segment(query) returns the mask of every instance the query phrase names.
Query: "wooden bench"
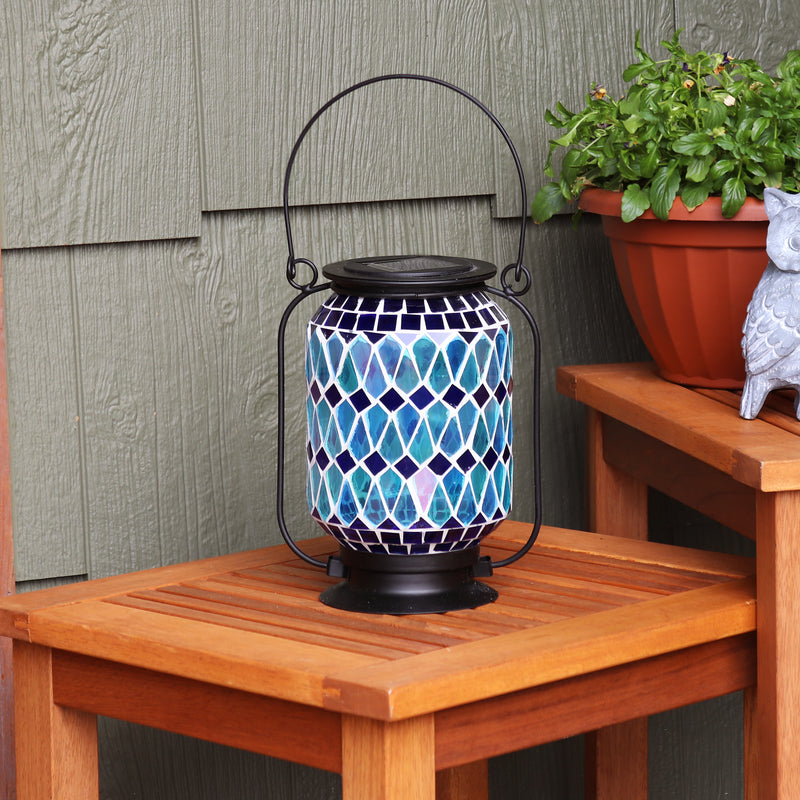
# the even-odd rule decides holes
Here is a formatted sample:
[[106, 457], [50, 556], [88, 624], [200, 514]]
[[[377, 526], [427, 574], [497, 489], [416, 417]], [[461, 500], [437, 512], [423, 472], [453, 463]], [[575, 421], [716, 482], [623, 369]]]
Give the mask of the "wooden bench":
[[[391, 617], [358, 615], [326, 607], [316, 597], [332, 580], [301, 562], [282, 546], [19, 595], [0, 602], [0, 633], [14, 639], [18, 800], [89, 800], [98, 796], [96, 714], [114, 717], [342, 773], [344, 800], [431, 800], [440, 798], [487, 797], [486, 758], [739, 690], [755, 683], [755, 589], [751, 559], [545, 527], [530, 554], [487, 580], [501, 592], [496, 604], [442, 615]], [[508, 521], [489, 537], [484, 550], [495, 559], [505, 556], [527, 537], [528, 526]], [[327, 537], [304, 544], [319, 557], [335, 548]], [[464, 774], [469, 775], [469, 794], [459, 794]]]

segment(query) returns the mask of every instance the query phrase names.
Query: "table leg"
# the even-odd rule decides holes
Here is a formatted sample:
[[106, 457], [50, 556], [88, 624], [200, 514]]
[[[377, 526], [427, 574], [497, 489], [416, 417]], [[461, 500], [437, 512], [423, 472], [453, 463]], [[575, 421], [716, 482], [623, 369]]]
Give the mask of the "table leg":
[[488, 760], [482, 760], [458, 767], [444, 770], [436, 773], [436, 800], [488, 800], [489, 795], [488, 782]]
[[759, 744], [758, 755], [759, 799], [764, 800], [796, 800], [800, 795], [800, 689], [797, 671], [800, 664], [800, 584], [797, 575], [800, 558], [800, 491], [757, 494], [757, 556], [758, 702], [757, 723]]
[[647, 501], [647, 486], [632, 476], [608, 464], [604, 458], [603, 415], [593, 409], [586, 409], [586, 490], [588, 505], [588, 522], [590, 531], [638, 539], [648, 539]]
[[[648, 531], [647, 512], [647, 486], [629, 475], [609, 465], [604, 458], [603, 415], [593, 409], [586, 409], [586, 448], [588, 516], [591, 531], [646, 540]], [[643, 718], [593, 731], [585, 737], [585, 795], [588, 800], [646, 800], [648, 793], [647, 775], [648, 759], [648, 719]]]
[[99, 791], [98, 782], [97, 728], [95, 715], [60, 707], [53, 703], [52, 654], [51, 649], [14, 640], [15, 710], [17, 774], [17, 800], [97, 800]]
[[432, 715], [393, 722], [383, 722], [361, 717], [342, 715], [342, 774], [343, 800], [435, 800], [434, 722]]

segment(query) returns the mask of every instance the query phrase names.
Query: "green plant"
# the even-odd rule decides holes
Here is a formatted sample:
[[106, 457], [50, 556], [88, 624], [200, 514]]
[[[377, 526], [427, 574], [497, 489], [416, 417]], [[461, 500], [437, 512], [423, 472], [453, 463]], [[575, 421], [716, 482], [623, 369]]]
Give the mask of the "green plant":
[[[551, 143], [544, 174], [557, 179], [540, 188], [531, 206], [534, 221], [544, 222], [580, 194], [586, 185], [622, 191], [622, 218], [630, 222], [650, 208], [657, 217], [665, 220], [677, 196], [690, 211], [712, 195], [721, 195], [723, 216], [734, 216], [748, 195], [761, 198], [765, 186], [779, 187], [793, 193], [800, 185], [800, 49], [788, 52], [772, 78], [753, 60], [730, 59], [727, 54], [689, 53], [679, 44], [680, 30], [669, 40], [661, 43], [670, 56], [657, 62], [642, 49], [639, 32], [634, 45], [638, 60], [623, 72], [624, 81], [633, 81], [624, 96], [615, 101], [601, 85], [593, 85], [583, 110], [573, 114], [559, 102], [556, 113], [546, 111], [546, 122], [566, 131]], [[567, 148], [557, 177], [553, 165], [553, 155], [562, 148]]]

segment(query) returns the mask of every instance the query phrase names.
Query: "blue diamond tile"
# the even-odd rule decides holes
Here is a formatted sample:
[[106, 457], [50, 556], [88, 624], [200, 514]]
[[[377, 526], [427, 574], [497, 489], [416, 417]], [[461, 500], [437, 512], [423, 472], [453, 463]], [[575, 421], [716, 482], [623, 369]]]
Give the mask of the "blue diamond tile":
[[377, 475], [385, 469], [387, 465], [387, 463], [379, 453], [373, 452], [364, 460], [364, 464], [367, 468], [374, 476]]
[[394, 411], [404, 405], [405, 401], [404, 397], [393, 388], [391, 388], [380, 397], [380, 402], [388, 411]]

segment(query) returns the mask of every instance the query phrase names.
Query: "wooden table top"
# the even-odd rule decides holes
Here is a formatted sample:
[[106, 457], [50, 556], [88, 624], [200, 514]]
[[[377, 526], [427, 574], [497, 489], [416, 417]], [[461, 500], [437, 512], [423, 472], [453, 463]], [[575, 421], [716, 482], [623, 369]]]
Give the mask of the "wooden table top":
[[[499, 601], [481, 608], [435, 615], [393, 617], [356, 614], [323, 606], [316, 598], [333, 581], [280, 546], [13, 596], [0, 602], [0, 634], [67, 651], [328, 709], [386, 720], [408, 718], [713, 640], [755, 630], [754, 564], [750, 559], [545, 527], [530, 554], [486, 580], [500, 591]], [[526, 540], [530, 526], [506, 521], [486, 542], [482, 550], [494, 558], [504, 557]], [[320, 557], [334, 548], [328, 537], [303, 543], [307, 550]]]
[[800, 423], [793, 412], [794, 395], [783, 392], [771, 393], [757, 420], [744, 420], [739, 415], [740, 391], [690, 388], [669, 382], [659, 377], [653, 364], [632, 363], [560, 367], [557, 373], [557, 387], [561, 393], [649, 435], [726, 473], [739, 482], [764, 492], [770, 492], [800, 489]]

